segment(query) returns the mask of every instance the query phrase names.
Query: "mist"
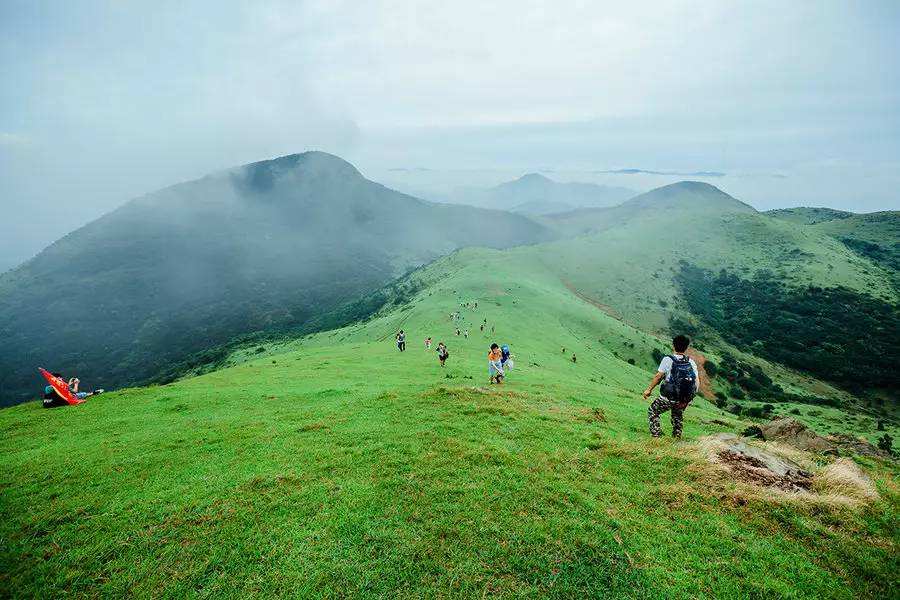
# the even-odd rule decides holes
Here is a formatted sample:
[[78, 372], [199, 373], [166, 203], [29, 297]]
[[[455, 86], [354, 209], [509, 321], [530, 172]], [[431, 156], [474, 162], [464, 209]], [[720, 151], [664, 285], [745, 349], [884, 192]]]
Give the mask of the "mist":
[[140, 4], [100, 2], [4, 2], [0, 12], [0, 270], [13, 267], [63, 235], [142, 194], [229, 167], [311, 149], [326, 150], [350, 160], [367, 176], [404, 189], [441, 196], [462, 185], [494, 185], [534, 170], [564, 181], [584, 181], [644, 190], [685, 178], [678, 175], [603, 173], [627, 168], [660, 173], [721, 172], [724, 176], [704, 179], [760, 209], [811, 204], [861, 212], [900, 208], [896, 192], [900, 183], [900, 41], [900, 7], [892, 1], [859, 3], [697, 2], [676, 1], [619, 3], [459, 2], [429, 6], [414, 2], [311, 2], [216, 2]]

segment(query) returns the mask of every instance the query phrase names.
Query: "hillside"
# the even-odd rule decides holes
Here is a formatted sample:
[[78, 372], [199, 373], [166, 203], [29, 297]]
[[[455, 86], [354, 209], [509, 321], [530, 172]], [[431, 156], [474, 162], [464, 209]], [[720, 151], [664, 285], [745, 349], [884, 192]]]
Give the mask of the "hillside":
[[[885, 598], [897, 587], [898, 502], [895, 465], [876, 459], [858, 459], [873, 478], [882, 499], [866, 505], [768, 491], [725, 478], [700, 458], [698, 437], [714, 431], [740, 431], [748, 424], [698, 398], [688, 411], [684, 443], [646, 439], [646, 404], [638, 397], [653, 368], [652, 350], [665, 350], [663, 342], [625, 324], [572, 292], [553, 269], [519, 251], [462, 250], [436, 262], [398, 285], [414, 291], [403, 304], [386, 307], [368, 321], [277, 345], [249, 346], [233, 355], [230, 368], [163, 386], [116, 391], [77, 407], [48, 411], [29, 403], [0, 411], [0, 477], [4, 575], [0, 580], [0, 594], [35, 597], [74, 596], [348, 597], [593, 597], [626, 598], [725, 597]], [[502, 387], [486, 385], [485, 353], [491, 340], [510, 344], [517, 364]], [[420, 343], [427, 336], [447, 342], [451, 355], [446, 369]], [[409, 350], [398, 353], [392, 337], [399, 327], [408, 332]], [[455, 335], [456, 326], [469, 331], [469, 339]], [[447, 315], [460, 310], [459, 323]]]
[[558, 182], [538, 173], [529, 173], [519, 178], [488, 189], [472, 189], [458, 190], [453, 198], [455, 202], [511, 211], [531, 215], [545, 215], [562, 212], [584, 207], [605, 207], [619, 204], [635, 195], [634, 191], [626, 188], [578, 182]]
[[147, 381], [185, 358], [243, 334], [261, 331], [301, 330], [323, 312], [375, 290], [408, 270], [464, 246], [506, 247], [551, 239], [549, 230], [521, 216], [469, 207], [433, 204], [393, 191], [364, 178], [351, 164], [329, 154], [309, 152], [243, 166], [141, 197], [57, 241], [32, 260], [0, 277], [0, 364], [0, 404], [9, 404], [33, 397], [38, 365], [80, 375], [87, 385], [106, 388]]
[[809, 226], [809, 229], [829, 235], [840, 241], [856, 254], [870, 260], [893, 275], [892, 279], [896, 289], [900, 291], [900, 211], [886, 211], [862, 214], [855, 214], [816, 208], [798, 208], [769, 212], [778, 219], [800, 219]]
[[[654, 190], [614, 208], [576, 211], [550, 217], [544, 221], [569, 238], [551, 243], [547, 252], [540, 251], [540, 259], [551, 262], [577, 289], [602, 304], [607, 305], [627, 321], [653, 331], [667, 326], [669, 312], [660, 302], [671, 303], [680, 297], [675, 276], [682, 260], [716, 272], [725, 269], [749, 279], [761, 271], [770, 271], [781, 281], [792, 286], [843, 286], [886, 302], [897, 303], [898, 295], [891, 285], [889, 272], [856, 253], [829, 234], [763, 214], [706, 183], [683, 182]], [[523, 248], [523, 254], [535, 254]]]

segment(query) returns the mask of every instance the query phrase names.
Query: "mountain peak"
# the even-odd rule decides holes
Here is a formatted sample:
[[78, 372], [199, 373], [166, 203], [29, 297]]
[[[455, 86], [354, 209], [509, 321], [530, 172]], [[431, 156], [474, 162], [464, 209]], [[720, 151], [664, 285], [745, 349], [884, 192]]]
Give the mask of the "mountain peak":
[[265, 192], [273, 188], [276, 182], [286, 177], [314, 177], [362, 178], [361, 174], [355, 166], [339, 157], [322, 151], [306, 151], [248, 164], [232, 170], [232, 176], [237, 184], [245, 191], [260, 192]]
[[632, 205], [636, 207], [662, 207], [677, 203], [686, 203], [701, 204], [707, 207], [716, 207], [739, 212], [757, 212], [753, 207], [733, 197], [715, 186], [708, 183], [697, 181], [681, 181], [651, 190], [628, 201], [625, 205]]
[[538, 173], [528, 173], [522, 176], [516, 181], [523, 182], [542, 182], [540, 183], [549, 182], [554, 182], [550, 178]]

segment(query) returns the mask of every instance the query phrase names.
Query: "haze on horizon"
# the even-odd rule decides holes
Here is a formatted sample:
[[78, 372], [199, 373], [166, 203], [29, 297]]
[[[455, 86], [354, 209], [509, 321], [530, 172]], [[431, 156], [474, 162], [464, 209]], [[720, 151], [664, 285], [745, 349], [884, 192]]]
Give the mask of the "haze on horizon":
[[[32, 2], [12, 0], [0, 6], [0, 271], [16, 265], [64, 234], [139, 195], [227, 167], [311, 149], [327, 150], [356, 164], [369, 178], [402, 188], [437, 193], [459, 186], [499, 183], [532, 170], [562, 180], [592, 181], [642, 190], [687, 178], [705, 180], [760, 209], [804, 205], [827, 206], [860, 212], [900, 208], [900, 4], [892, 1], [806, 3], [687, 1], [491, 3], [348, 2], [157, 2], [153, 6], [111, 2]], [[700, 171], [724, 174], [704, 178], [681, 175]], [[615, 173], [629, 167], [645, 173]]]

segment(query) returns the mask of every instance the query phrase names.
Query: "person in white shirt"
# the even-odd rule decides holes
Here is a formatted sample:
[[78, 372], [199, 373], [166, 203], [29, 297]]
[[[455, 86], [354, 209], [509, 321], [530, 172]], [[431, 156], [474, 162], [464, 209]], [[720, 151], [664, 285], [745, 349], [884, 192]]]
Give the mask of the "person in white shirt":
[[699, 371], [695, 362], [685, 354], [690, 344], [690, 339], [682, 334], [672, 339], [673, 354], [663, 357], [656, 374], [643, 394], [643, 399], [648, 399], [657, 385], [664, 382], [659, 395], [648, 408], [648, 419], [650, 434], [655, 438], [661, 437], [660, 414], [671, 410], [672, 436], [680, 439], [683, 429], [683, 412], [699, 389]]

